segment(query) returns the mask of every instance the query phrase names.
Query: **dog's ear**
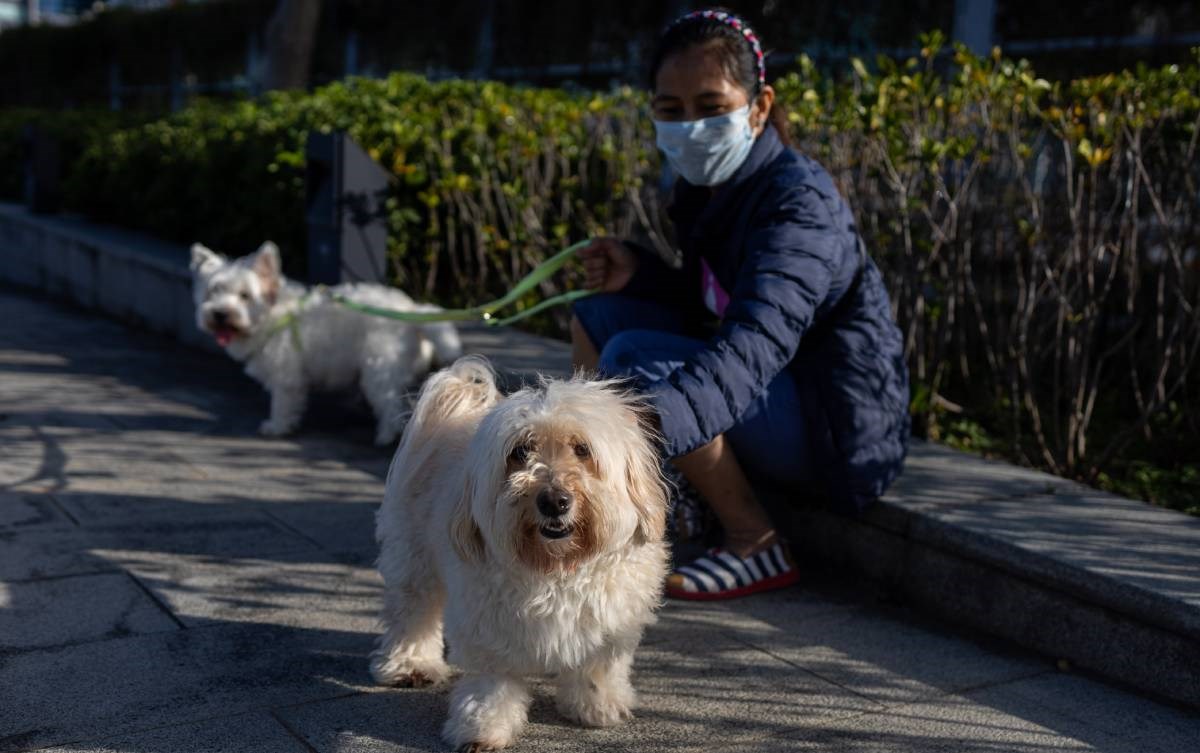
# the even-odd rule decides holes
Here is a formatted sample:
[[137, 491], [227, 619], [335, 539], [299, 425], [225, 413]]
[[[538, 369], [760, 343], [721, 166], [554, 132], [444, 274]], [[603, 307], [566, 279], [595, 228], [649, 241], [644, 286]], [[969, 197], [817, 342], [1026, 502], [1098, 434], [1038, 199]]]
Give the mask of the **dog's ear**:
[[261, 283], [264, 296], [269, 302], [274, 303], [280, 286], [281, 270], [281, 262], [278, 248], [272, 241], [265, 241], [253, 255], [253, 268]]
[[221, 263], [222, 257], [209, 249], [201, 243], [194, 243], [191, 247], [190, 270], [195, 274], [203, 274], [206, 269]]
[[638, 524], [634, 535], [635, 543], [642, 544], [652, 541], [661, 541], [665, 534], [668, 500], [668, 490], [661, 470], [658, 448], [657, 415], [651, 410], [643, 406], [633, 410], [636, 418], [640, 435], [640, 441], [630, 442], [627, 448], [626, 471], [629, 497], [635, 508]]
[[470, 513], [470, 501], [474, 493], [473, 483], [469, 478], [465, 483], [463, 491], [450, 514], [449, 525], [449, 534], [452, 545], [460, 558], [469, 563], [478, 563], [484, 559], [484, 544], [482, 532]]

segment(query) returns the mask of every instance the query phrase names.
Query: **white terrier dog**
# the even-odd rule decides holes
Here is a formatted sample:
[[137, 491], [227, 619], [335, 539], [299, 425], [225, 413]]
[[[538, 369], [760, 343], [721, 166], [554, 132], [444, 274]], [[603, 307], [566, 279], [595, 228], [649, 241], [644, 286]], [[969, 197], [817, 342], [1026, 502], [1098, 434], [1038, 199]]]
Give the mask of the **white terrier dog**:
[[415, 303], [402, 292], [379, 285], [342, 284], [325, 291], [311, 291], [282, 275], [278, 249], [269, 241], [248, 257], [230, 260], [197, 243], [191, 247], [191, 265], [197, 325], [211, 334], [233, 359], [245, 363], [245, 372], [264, 385], [271, 395], [270, 416], [260, 424], [260, 433], [270, 436], [288, 435], [299, 426], [310, 389], [341, 389], [358, 384], [377, 418], [376, 444], [384, 445], [392, 443], [402, 428], [407, 406], [407, 392], [435, 363], [448, 364], [460, 355], [461, 347], [456, 330], [448, 323], [414, 325], [352, 311], [332, 300], [331, 295], [339, 295], [356, 302], [402, 311], [437, 311], [439, 307]]
[[451, 673], [443, 656], [443, 630], [449, 647], [448, 659], [465, 673], [452, 690], [444, 738], [459, 750], [486, 750], [509, 746], [523, 726], [531, 699], [523, 676], [557, 674], [559, 710], [570, 719], [587, 726], [608, 726], [629, 718], [636, 699], [629, 679], [633, 653], [659, 602], [669, 557], [664, 538], [667, 492], [639, 401], [610, 381], [549, 381], [501, 398], [486, 360], [466, 357], [428, 379], [390, 469], [376, 527], [384, 589], [383, 634], [370, 662], [373, 675], [382, 685], [415, 686], [444, 681]]

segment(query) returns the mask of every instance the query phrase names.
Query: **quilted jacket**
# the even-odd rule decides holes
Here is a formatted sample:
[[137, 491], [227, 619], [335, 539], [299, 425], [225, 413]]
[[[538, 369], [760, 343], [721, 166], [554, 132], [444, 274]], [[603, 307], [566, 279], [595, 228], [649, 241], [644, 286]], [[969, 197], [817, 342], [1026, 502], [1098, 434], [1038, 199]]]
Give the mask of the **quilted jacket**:
[[819, 482], [827, 499], [840, 509], [856, 512], [880, 495], [901, 471], [910, 436], [909, 388], [901, 335], [892, 317], [881, 274], [865, 252], [851, 212], [826, 171], [813, 160], [785, 146], [769, 125], [757, 140], [747, 160], [729, 181], [714, 190], [677, 181], [671, 213], [683, 266], [675, 270], [654, 255], [643, 252], [638, 270], [625, 293], [650, 297], [687, 309], [695, 307], [700, 296], [701, 256], [731, 299], [716, 329], [703, 350], [665, 378], [644, 387], [659, 414], [668, 455], [677, 456], [699, 448], [734, 425], [755, 396], [781, 371], [788, 368], [797, 381], [811, 447], [818, 454], [808, 465], [822, 470]]

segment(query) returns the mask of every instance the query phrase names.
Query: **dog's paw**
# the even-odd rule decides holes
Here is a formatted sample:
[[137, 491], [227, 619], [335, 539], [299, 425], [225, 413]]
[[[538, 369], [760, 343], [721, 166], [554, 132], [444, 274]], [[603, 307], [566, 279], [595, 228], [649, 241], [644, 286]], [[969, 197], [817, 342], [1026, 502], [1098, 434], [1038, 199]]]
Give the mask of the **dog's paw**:
[[371, 662], [370, 671], [377, 684], [388, 687], [409, 688], [420, 688], [443, 683], [450, 677], [450, 669], [445, 663], [423, 662], [417, 663], [410, 660], [399, 661], [382, 657], [374, 657]]
[[634, 715], [634, 706], [638, 701], [633, 689], [625, 683], [602, 683], [598, 686], [588, 684], [588, 686], [569, 685], [559, 689], [557, 704], [559, 713], [571, 721], [586, 727], [607, 727], [629, 721]]
[[585, 701], [574, 704], [558, 703], [559, 712], [569, 719], [583, 726], [590, 727], [609, 727], [623, 723], [633, 718], [633, 712], [630, 706], [614, 698], [602, 698], [595, 696]]
[[258, 431], [260, 435], [268, 437], [280, 437], [292, 434], [297, 427], [293, 424], [286, 424], [269, 419], [265, 419], [259, 426]]

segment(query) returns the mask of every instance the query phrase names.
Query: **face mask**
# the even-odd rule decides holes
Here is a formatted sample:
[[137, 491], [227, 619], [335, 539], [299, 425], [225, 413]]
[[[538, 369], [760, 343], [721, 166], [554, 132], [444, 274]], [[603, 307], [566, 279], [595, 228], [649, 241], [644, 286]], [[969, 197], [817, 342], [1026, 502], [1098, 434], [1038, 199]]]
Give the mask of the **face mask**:
[[715, 186], [728, 180], [747, 158], [755, 141], [749, 121], [750, 105], [724, 115], [686, 122], [654, 121], [657, 145], [673, 169], [689, 183], [699, 186]]

